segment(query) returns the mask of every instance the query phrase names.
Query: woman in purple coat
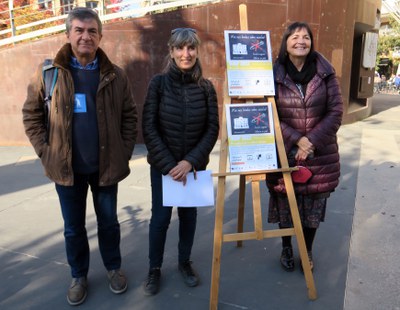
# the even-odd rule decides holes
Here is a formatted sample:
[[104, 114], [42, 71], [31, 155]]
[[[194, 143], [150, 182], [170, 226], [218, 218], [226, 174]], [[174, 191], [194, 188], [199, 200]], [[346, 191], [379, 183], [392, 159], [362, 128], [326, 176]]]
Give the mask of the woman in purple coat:
[[[276, 89], [276, 102], [285, 146], [290, 166], [295, 166], [300, 163], [307, 166], [312, 172], [312, 176], [307, 183], [295, 183], [295, 191], [310, 263], [313, 269], [312, 252], [312, 244], [319, 224], [324, 220], [327, 199], [338, 185], [340, 173], [340, 168], [337, 138], [337, 132], [341, 124], [343, 109], [343, 104], [339, 84], [333, 67], [322, 55], [314, 50], [313, 35], [307, 23], [296, 22], [288, 26], [284, 33], [278, 58], [274, 66], [274, 74]], [[289, 206], [284, 185], [276, 179], [268, 178], [267, 183], [270, 193], [268, 222], [279, 223], [280, 228], [293, 227]], [[282, 237], [282, 252], [280, 260], [282, 267], [287, 271], [293, 271], [295, 266], [291, 241], [291, 236]]]

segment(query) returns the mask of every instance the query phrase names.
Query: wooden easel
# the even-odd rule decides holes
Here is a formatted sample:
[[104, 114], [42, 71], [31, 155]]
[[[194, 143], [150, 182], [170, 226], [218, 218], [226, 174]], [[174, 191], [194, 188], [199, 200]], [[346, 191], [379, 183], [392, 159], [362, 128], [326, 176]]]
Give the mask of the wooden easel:
[[[297, 170], [297, 168], [290, 168], [288, 162], [284, 147], [283, 139], [274, 97], [269, 97], [267, 102], [271, 102], [273, 114], [276, 144], [279, 158], [281, 165], [280, 169], [257, 171], [252, 172], [236, 173], [226, 172], [228, 153], [228, 138], [226, 122], [226, 113], [223, 107], [222, 112], [221, 137], [219, 172], [212, 175], [218, 177], [217, 190], [214, 237], [210, 298], [210, 310], [216, 310], [218, 302], [221, 256], [222, 243], [236, 241], [238, 246], [241, 246], [243, 240], [261, 240], [265, 238], [270, 238], [286, 236], [296, 236], [301, 260], [307, 287], [309, 299], [315, 300], [317, 297], [314, 281], [309, 262], [303, 233], [291, 176], [291, 172]], [[259, 182], [266, 180], [266, 173], [282, 172], [294, 227], [286, 229], [267, 230], [263, 230]], [[226, 177], [236, 175], [240, 175], [239, 188], [238, 218], [237, 233], [223, 234], [223, 224], [225, 197], [225, 189]], [[246, 183], [251, 181], [254, 223], [254, 231], [250, 232], [243, 232], [245, 197], [245, 187]], [[247, 6], [242, 4], [239, 7], [241, 30], [248, 30], [247, 17]], [[224, 104], [230, 104], [231, 100], [226, 91], [225, 86], [224, 97]], [[255, 98], [241, 98], [250, 104]]]

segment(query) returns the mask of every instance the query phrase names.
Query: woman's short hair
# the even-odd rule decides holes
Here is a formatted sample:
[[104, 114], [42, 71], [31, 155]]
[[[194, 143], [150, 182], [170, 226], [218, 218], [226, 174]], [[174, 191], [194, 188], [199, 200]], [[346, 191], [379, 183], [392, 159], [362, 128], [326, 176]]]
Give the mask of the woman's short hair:
[[70, 11], [69, 13], [66, 20], [66, 32], [69, 33], [72, 27], [72, 21], [76, 19], [83, 21], [87, 19], [94, 19], [96, 22], [98, 26], [98, 30], [99, 34], [102, 34], [102, 24], [97, 12], [92, 9], [84, 7], [77, 7]]
[[308, 33], [310, 37], [311, 43], [310, 54], [315, 51], [314, 50], [314, 42], [312, 30], [308, 24], [304, 22], [294, 22], [288, 26], [283, 35], [281, 45], [279, 52], [277, 61], [280, 63], [284, 63], [286, 59], [287, 55], [287, 40], [292, 34], [298, 30], [305, 29]]

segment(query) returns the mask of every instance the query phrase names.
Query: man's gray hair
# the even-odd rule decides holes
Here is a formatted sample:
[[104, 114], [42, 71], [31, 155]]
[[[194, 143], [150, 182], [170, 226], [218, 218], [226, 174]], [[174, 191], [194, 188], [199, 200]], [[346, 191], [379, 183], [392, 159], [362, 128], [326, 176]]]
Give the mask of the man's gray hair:
[[99, 34], [102, 34], [102, 24], [97, 12], [92, 9], [84, 7], [77, 7], [70, 11], [66, 20], [66, 32], [69, 33], [71, 29], [72, 25], [72, 21], [76, 19], [83, 21], [89, 19], [93, 19], [97, 22]]

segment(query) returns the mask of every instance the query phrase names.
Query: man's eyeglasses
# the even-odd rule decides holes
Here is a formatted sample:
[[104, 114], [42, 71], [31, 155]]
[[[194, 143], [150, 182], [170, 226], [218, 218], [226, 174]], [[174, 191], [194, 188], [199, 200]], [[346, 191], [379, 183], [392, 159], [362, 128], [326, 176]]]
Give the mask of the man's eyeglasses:
[[171, 31], [171, 35], [173, 35], [178, 32], [180, 32], [186, 30], [192, 32], [196, 34], [197, 33], [195, 29], [191, 28], [176, 28], [172, 30]]

